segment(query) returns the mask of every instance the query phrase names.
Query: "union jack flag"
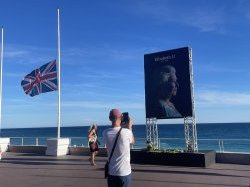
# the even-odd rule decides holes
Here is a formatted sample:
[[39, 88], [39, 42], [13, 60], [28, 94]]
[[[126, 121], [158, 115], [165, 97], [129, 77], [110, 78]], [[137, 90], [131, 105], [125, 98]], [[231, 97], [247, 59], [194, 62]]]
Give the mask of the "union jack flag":
[[39, 68], [34, 70], [29, 74], [25, 76], [23, 80], [21, 82], [21, 86], [22, 86], [25, 93], [28, 94], [33, 97], [33, 96], [38, 95], [41, 93], [43, 93], [57, 90], [58, 89], [57, 82], [57, 77], [56, 60], [54, 60], [50, 62], [46, 64], [45, 64]]

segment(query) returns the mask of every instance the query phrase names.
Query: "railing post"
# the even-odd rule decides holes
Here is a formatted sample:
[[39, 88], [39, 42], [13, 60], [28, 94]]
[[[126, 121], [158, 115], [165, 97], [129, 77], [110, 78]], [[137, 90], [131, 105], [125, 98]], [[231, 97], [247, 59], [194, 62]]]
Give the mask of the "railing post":
[[36, 145], [37, 147], [39, 143], [38, 142], [38, 137], [36, 137]]
[[221, 151], [221, 140], [218, 140], [219, 148], [220, 153]]
[[69, 139], [69, 146], [73, 146], [71, 144], [71, 136]]
[[224, 144], [223, 140], [221, 140], [222, 142], [222, 152], [224, 152]]
[[23, 146], [24, 141], [22, 136], [21, 141], [21, 145]]
[[158, 143], [159, 151], [161, 148], [161, 142], [159, 137], [158, 139]]

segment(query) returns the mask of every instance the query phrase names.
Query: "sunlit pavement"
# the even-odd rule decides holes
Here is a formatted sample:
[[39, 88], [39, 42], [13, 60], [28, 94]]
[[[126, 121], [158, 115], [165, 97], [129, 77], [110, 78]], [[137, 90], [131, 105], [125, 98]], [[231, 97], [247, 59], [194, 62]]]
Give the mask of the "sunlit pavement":
[[[79, 187], [83, 186], [96, 187], [103, 187], [107, 186], [104, 177], [104, 173], [103, 169], [106, 157], [97, 157], [96, 162], [98, 166], [91, 166], [86, 156], [72, 156], [70, 155], [58, 157], [46, 156], [42, 156], [20, 153], [5, 153], [0, 163], [0, 186], [17, 187], [46, 187]], [[166, 166], [144, 165], [131, 164], [133, 168], [132, 177], [132, 187], [185, 187], [208, 186], [221, 187], [219, 186], [236, 187], [243, 186], [245, 187], [250, 185], [250, 165], [215, 164], [208, 168], [198, 168], [186, 167]]]

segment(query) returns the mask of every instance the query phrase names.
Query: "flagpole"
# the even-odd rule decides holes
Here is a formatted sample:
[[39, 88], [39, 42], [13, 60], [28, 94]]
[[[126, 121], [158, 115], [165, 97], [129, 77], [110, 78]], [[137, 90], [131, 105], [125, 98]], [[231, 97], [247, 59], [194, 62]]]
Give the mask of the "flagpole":
[[0, 75], [1, 73], [0, 78], [0, 135], [1, 137], [2, 122], [2, 74], [3, 70], [2, 72], [3, 64], [3, 40], [4, 40], [3, 38], [4, 34], [3, 27], [2, 25], [1, 32], [2, 30], [1, 35], [1, 42], [2, 40], [1, 47], [1, 58], [0, 67], [1, 65], [0, 70]]
[[60, 134], [61, 118], [61, 100], [60, 89], [61, 91], [60, 86], [60, 14], [59, 9], [57, 9], [58, 15], [58, 128], [57, 137], [60, 138]]

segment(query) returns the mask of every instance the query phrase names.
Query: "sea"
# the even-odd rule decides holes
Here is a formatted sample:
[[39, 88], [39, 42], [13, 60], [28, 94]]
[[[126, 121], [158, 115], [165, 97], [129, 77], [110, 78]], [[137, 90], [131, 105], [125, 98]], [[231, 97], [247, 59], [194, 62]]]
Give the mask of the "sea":
[[[250, 153], [250, 123], [196, 123], [197, 131], [197, 140], [199, 150], [215, 150], [218, 152], [245, 152]], [[11, 142], [10, 143], [14, 145], [46, 145], [46, 139], [51, 138], [57, 137], [57, 127], [44, 127], [42, 128], [23, 128], [1, 129], [1, 137], [10, 137]], [[184, 126], [183, 124], [158, 124], [158, 129], [159, 145], [160, 149], [176, 149], [181, 150], [185, 149]], [[71, 141], [71, 146], [87, 146], [88, 142], [87, 137], [89, 126], [78, 126], [76, 127], [61, 127], [61, 137], [69, 137]], [[146, 148], [146, 125], [133, 125], [133, 131], [136, 142], [133, 146], [133, 148], [143, 149]], [[102, 131], [111, 126], [98, 126], [98, 138], [100, 142], [100, 146], [104, 146], [102, 139]]]

